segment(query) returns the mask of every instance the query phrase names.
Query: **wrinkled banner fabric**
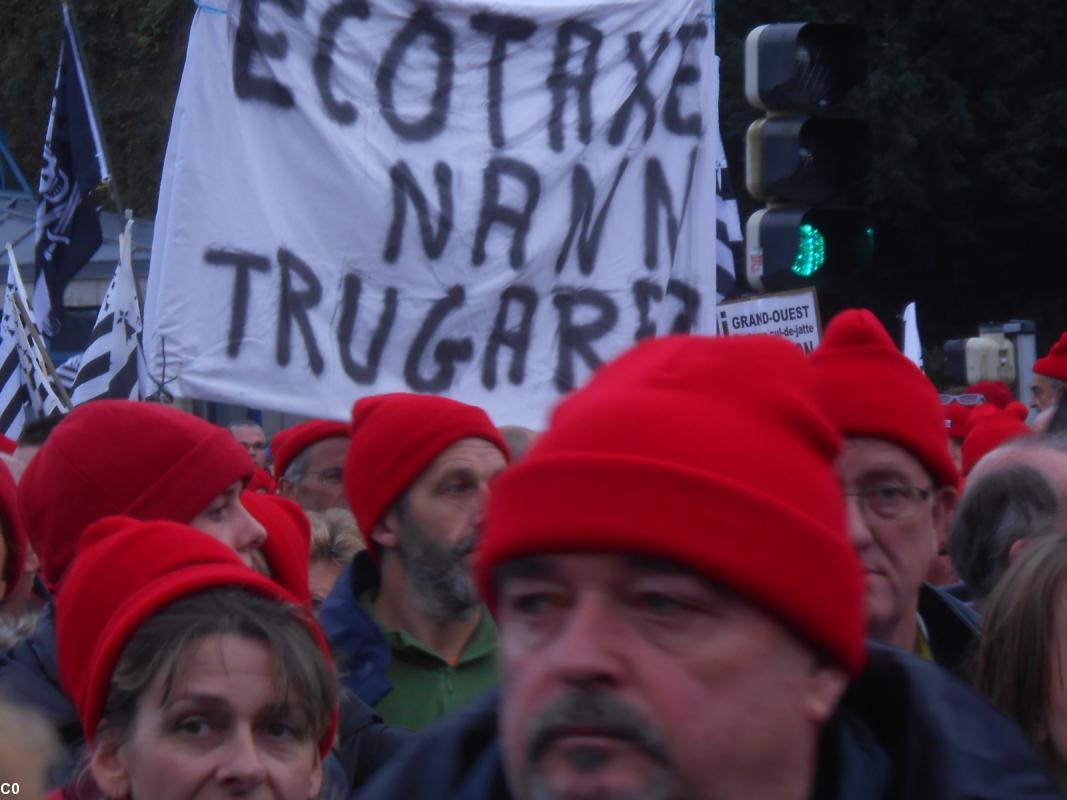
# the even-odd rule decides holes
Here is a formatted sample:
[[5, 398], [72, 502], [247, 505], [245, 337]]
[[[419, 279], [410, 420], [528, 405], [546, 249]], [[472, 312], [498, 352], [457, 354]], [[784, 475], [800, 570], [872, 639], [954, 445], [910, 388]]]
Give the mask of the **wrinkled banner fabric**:
[[359, 396], [394, 391], [438, 393], [483, 406], [497, 422], [540, 426], [561, 395], [584, 382], [597, 366], [645, 337], [676, 332], [715, 333], [717, 77], [708, 0], [654, 0], [603, 2], [342, 2], [241, 0], [220, 13], [196, 12], [167, 151], [155, 227], [145, 316], [146, 392], [164, 386], [172, 394], [344, 420]]

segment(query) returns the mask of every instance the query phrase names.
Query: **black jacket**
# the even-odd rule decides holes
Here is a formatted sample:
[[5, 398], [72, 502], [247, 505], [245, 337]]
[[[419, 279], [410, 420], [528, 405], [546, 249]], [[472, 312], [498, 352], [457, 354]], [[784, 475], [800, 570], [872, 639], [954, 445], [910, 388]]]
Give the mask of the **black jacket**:
[[[811, 800], [1054, 800], [1059, 797], [1020, 730], [971, 689], [953, 677], [911, 655], [872, 643], [865, 673], [850, 686], [834, 716], [822, 732]], [[355, 795], [356, 800], [508, 800], [511, 796], [504, 780], [496, 732], [496, 692], [425, 731], [420, 739]]]
[[966, 682], [971, 683], [973, 676], [973, 663], [980, 636], [981, 618], [973, 608], [944, 589], [924, 583], [920, 589], [918, 611], [926, 628], [934, 661]]

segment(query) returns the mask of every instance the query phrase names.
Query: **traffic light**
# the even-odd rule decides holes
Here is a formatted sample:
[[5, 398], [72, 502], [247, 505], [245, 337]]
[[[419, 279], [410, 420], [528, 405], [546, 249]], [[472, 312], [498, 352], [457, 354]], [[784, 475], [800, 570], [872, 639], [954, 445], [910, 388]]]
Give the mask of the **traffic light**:
[[777, 291], [810, 285], [834, 270], [843, 270], [870, 260], [875, 237], [861, 209], [863, 182], [870, 156], [869, 132], [865, 122], [833, 115], [849, 91], [867, 77], [866, 35], [858, 25], [791, 23], [759, 26], [747, 35], [745, 51], [745, 87], [747, 100], [766, 115], [751, 124], [746, 137], [746, 183], [750, 194], [768, 206], [749, 217], [746, 228], [746, 268], [749, 284], [756, 290]]

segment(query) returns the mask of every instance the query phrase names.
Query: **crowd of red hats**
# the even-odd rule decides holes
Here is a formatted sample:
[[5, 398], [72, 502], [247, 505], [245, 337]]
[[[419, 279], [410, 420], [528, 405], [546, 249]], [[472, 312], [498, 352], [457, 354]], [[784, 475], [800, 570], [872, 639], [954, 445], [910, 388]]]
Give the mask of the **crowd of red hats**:
[[[714, 338], [671, 336], [646, 341], [597, 370], [586, 386], [561, 400], [530, 451], [514, 461], [498, 428], [482, 409], [446, 398], [409, 394], [372, 395], [355, 401], [350, 423], [315, 419], [278, 432], [272, 440], [273, 475], [255, 466], [230, 432], [178, 410], [154, 404], [104, 400], [77, 407], [58, 425], [16, 482], [0, 463], [0, 518], [6, 553], [3, 572], [7, 592], [21, 581], [31, 547], [54, 605], [58, 676], [91, 747], [124, 649], [145, 622], [178, 599], [218, 587], [234, 588], [291, 607], [332, 670], [330, 647], [312, 613], [309, 565], [312, 529], [306, 509], [273, 492], [299, 458], [318, 442], [345, 438], [343, 491], [375, 564], [383, 558], [371, 533], [405, 490], [447, 446], [469, 437], [491, 442], [509, 464], [494, 482], [472, 571], [483, 598], [496, 611], [499, 569], [506, 563], [543, 554], [621, 553], [676, 562], [751, 600], [856, 680], [867, 660], [864, 575], [849, 538], [840, 478], [833, 465], [848, 438], [871, 438], [891, 443], [918, 459], [937, 489], [959, 490], [982, 458], [1015, 439], [1032, 436], [1027, 409], [1003, 382], [983, 381], [941, 396], [920, 368], [906, 359], [871, 312], [850, 309], [832, 320], [818, 349], [808, 357], [787, 341], [764, 336]], [[229, 513], [264, 565], [258, 572], [235, 541], [191, 525], [207, 509], [220, 518]], [[1033, 368], [1036, 375], [1067, 382], [1067, 332]], [[324, 759], [330, 753], [339, 721], [337, 707], [315, 744]]]

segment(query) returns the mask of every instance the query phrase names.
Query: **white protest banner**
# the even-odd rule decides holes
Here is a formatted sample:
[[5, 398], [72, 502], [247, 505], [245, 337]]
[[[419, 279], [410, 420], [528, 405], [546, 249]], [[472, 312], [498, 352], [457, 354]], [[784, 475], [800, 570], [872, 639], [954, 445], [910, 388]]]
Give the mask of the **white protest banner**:
[[791, 291], [766, 294], [720, 303], [718, 307], [718, 326], [720, 335], [770, 334], [789, 339], [809, 353], [819, 345], [822, 331], [816, 293], [813, 287]]
[[682, 331], [715, 333], [717, 83], [709, 0], [499, 0], [490, 4], [453, 0], [417, 4], [400, 0], [216, 0], [214, 13], [203, 4], [195, 16], [162, 178], [146, 303], [144, 339], [152, 392], [162, 383], [175, 394], [344, 420], [358, 396], [393, 391], [440, 393], [485, 407], [498, 423], [540, 425], [560, 395], [584, 381], [594, 368], [646, 336]]

